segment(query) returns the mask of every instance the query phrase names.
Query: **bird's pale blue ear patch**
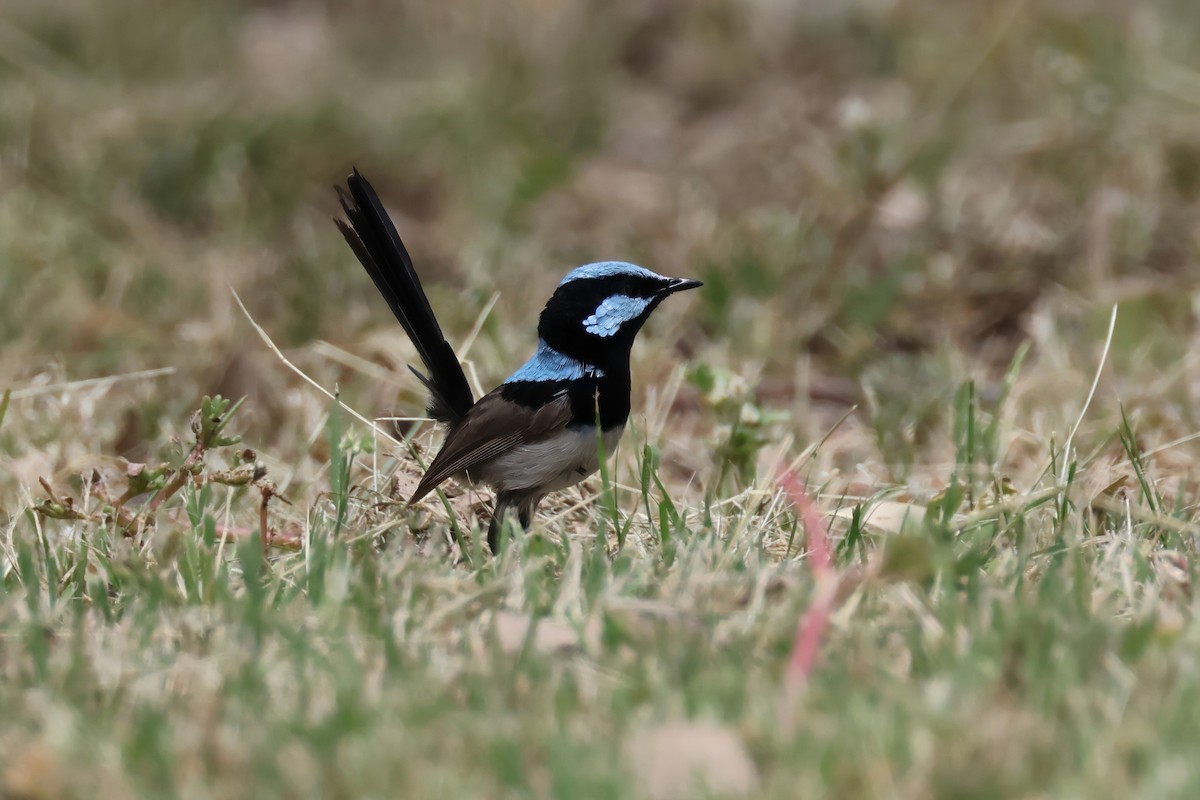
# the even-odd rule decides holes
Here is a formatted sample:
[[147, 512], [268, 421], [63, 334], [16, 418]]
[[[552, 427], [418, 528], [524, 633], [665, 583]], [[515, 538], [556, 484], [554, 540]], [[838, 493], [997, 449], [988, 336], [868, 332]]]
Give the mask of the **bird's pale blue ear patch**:
[[583, 326], [587, 332], [602, 337], [614, 336], [623, 324], [638, 318], [653, 301], [653, 298], [633, 297], [625, 295], [612, 295], [602, 301], [593, 314], [583, 320]]

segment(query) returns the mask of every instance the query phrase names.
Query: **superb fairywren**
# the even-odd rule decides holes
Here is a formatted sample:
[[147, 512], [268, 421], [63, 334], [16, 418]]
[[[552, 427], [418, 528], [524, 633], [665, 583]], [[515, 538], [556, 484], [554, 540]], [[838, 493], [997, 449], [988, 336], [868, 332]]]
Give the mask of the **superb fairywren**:
[[701, 286], [700, 281], [666, 277], [632, 264], [612, 261], [579, 266], [564, 277], [540, 314], [536, 353], [505, 381], [476, 402], [453, 349], [445, 339], [402, 241], [371, 185], [355, 170], [347, 179], [348, 191], [337, 186], [338, 196], [350, 223], [334, 221], [414, 344], [429, 375], [412, 370], [430, 391], [429, 416], [449, 426], [445, 441], [409, 501], [414, 504], [450, 477], [465, 476], [469, 481], [490, 486], [496, 491], [496, 505], [487, 540], [492, 551], [497, 552], [504, 518], [511, 509], [526, 528], [544, 495], [576, 484], [599, 469], [599, 440], [611, 454], [622, 433], [630, 411], [630, 352], [634, 338], [656, 306], [672, 293]]

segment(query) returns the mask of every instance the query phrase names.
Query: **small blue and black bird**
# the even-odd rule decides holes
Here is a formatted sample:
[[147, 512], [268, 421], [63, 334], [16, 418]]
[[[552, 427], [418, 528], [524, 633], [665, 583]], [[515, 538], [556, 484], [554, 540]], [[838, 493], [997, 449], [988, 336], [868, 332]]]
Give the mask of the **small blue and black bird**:
[[335, 223], [414, 344], [428, 374], [412, 370], [429, 391], [428, 416], [449, 426], [445, 441], [408, 502], [416, 503], [448, 478], [459, 477], [494, 488], [497, 500], [488, 535], [489, 548], [496, 553], [505, 516], [514, 510], [521, 525], [527, 528], [539, 502], [549, 493], [572, 486], [597, 471], [600, 440], [605, 453], [613, 453], [630, 413], [630, 352], [635, 337], [652, 312], [668, 295], [703, 285], [697, 280], [666, 277], [627, 262], [601, 262], [578, 267], [564, 277], [540, 314], [536, 353], [505, 381], [476, 402], [454, 351], [445, 339], [403, 243], [372, 186], [356, 169], [336, 192], [350, 224], [336, 218]]

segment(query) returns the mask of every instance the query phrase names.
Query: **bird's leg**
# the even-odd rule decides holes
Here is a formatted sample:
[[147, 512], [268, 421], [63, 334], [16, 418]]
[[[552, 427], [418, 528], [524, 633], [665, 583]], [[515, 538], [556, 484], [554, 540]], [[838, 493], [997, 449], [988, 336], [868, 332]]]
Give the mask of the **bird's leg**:
[[488, 542], [490, 550], [494, 555], [499, 553], [500, 537], [503, 531], [505, 518], [511, 511], [515, 511], [519, 522], [523, 529], [528, 530], [537, 506], [544, 495], [538, 494], [530, 494], [522, 495], [516, 492], [501, 492], [497, 494], [495, 511], [488, 528]]
[[530, 494], [521, 499], [519, 505], [519, 521], [524, 529], [528, 530], [532, 522], [533, 517], [537, 507], [544, 495], [538, 494]]
[[503, 532], [505, 519], [509, 511], [514, 509], [518, 501], [518, 496], [512, 492], [499, 492], [496, 497], [496, 503], [494, 513], [489, 525], [488, 534], [488, 542], [489, 548], [493, 555], [498, 555], [500, 547], [500, 537]]

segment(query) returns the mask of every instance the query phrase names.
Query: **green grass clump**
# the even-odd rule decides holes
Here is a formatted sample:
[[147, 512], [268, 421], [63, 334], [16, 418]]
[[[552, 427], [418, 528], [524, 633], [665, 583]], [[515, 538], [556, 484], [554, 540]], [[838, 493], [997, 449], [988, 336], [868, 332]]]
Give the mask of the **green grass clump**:
[[[816, 793], [869, 796], [884, 790], [883, 775], [909, 775], [935, 796], [1009, 796], [1035, 790], [1113, 796], [1148, 791], [1200, 730], [1185, 705], [1200, 689], [1200, 672], [1191, 665], [1190, 551], [1197, 515], [1179, 504], [1169, 512], [1127, 418], [1119, 431], [1138, 482], [1092, 499], [1083, 486], [1099, 467], [1074, 461], [1063, 484], [1052, 473], [1029, 491], [990, 491], [978, 467], [890, 532], [873, 500], [856, 510], [840, 560], [843, 599], [794, 724], [782, 722], [783, 666], [798, 616], [815, 587], [802, 559], [779, 558], [793, 525], [769, 488], [748, 490], [705, 518], [660, 495], [661, 475], [652, 458], [642, 466], [642, 487], [611, 507], [619, 527], [607, 537], [518, 535], [499, 560], [456, 564], [435, 536], [393, 531], [333, 427], [330, 492], [307, 511], [301, 552], [264, 551], [260, 535], [221, 523], [239, 507], [238, 488], [211, 481], [184, 486], [178, 516], [164, 503], [157, 527], [133, 534], [108, 516], [25, 511], [7, 525], [0, 599], [4, 774], [8, 791], [82, 797], [100, 786], [109, 796], [199, 793], [222, 796], [252, 784], [260, 795], [371, 795], [399, 785], [416, 796], [508, 792], [572, 796], [630, 796], [641, 785], [622, 743], [650, 723], [682, 717], [724, 723], [746, 742], [762, 780], [761, 796], [792, 797], [797, 785]], [[967, 388], [955, 404], [959, 415], [971, 410]]]

